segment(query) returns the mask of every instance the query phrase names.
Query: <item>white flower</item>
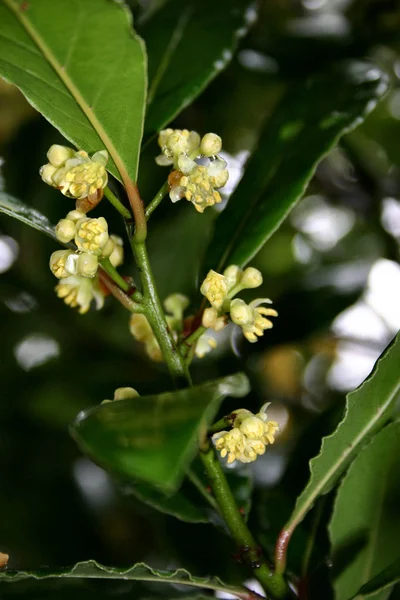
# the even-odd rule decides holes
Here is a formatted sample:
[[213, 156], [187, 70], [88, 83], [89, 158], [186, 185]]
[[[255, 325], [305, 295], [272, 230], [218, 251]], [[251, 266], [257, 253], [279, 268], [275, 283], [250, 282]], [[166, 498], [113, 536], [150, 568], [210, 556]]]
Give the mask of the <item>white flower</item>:
[[271, 316], [275, 317], [279, 315], [276, 310], [269, 308], [259, 307], [260, 304], [265, 303], [271, 303], [271, 300], [266, 298], [264, 299], [257, 299], [253, 301], [248, 305], [242, 299], [233, 299], [230, 305], [230, 315], [233, 322], [239, 325], [242, 329], [243, 333], [247, 340], [253, 343], [257, 341], [257, 336], [262, 336], [264, 331], [273, 327], [271, 320], [265, 317]]
[[200, 137], [198, 133], [194, 131], [173, 129], [169, 128], [160, 132], [158, 139], [158, 143], [163, 153], [156, 158], [157, 164], [161, 166], [175, 165], [176, 167], [178, 158], [183, 155], [195, 158], [200, 152]]
[[79, 307], [79, 313], [84, 314], [89, 310], [92, 300], [95, 300], [97, 310], [101, 308], [104, 304], [104, 295], [99, 286], [97, 278], [93, 279], [76, 275], [72, 275], [65, 278], [61, 279], [55, 289], [58, 297], [63, 299], [65, 303], [73, 308]]
[[266, 410], [269, 403], [263, 405], [259, 413], [255, 415], [246, 409], [240, 409], [231, 413], [235, 418], [232, 431], [222, 431], [213, 435], [213, 439], [216, 448], [220, 453], [222, 458], [227, 457], [227, 462], [232, 463], [236, 460], [243, 463], [253, 462], [260, 455], [264, 454], [267, 445], [274, 443], [276, 434], [279, 429], [278, 423], [274, 421], [269, 421]]
[[221, 137], [216, 134], [212, 133], [208, 133], [203, 136], [201, 141], [200, 148], [201, 154], [207, 157], [217, 155], [221, 151], [222, 147], [222, 141]]
[[51, 272], [59, 279], [65, 278], [71, 275], [71, 271], [67, 269], [67, 263], [70, 256], [74, 254], [72, 250], [59, 250], [51, 253], [49, 264]]
[[100, 256], [109, 239], [107, 222], [103, 217], [95, 218], [91, 218], [85, 217], [77, 222], [76, 226], [75, 243], [80, 251], [96, 254]]
[[195, 349], [195, 353], [198, 358], [202, 358], [211, 351], [217, 347], [217, 343], [215, 339], [205, 334], [203, 334], [197, 342]]
[[205, 209], [221, 202], [221, 197], [217, 189], [224, 186], [228, 179], [229, 175], [226, 166], [226, 162], [221, 159], [216, 159], [207, 166], [199, 165], [193, 161], [185, 157], [179, 159], [178, 165], [183, 175], [178, 181], [176, 185], [171, 187], [170, 194], [170, 198], [174, 203], [182, 198], [185, 198], [192, 203], [198, 212], [203, 213]]
[[88, 154], [82, 150], [77, 152], [70, 148], [53, 144], [50, 148], [47, 155], [49, 163], [41, 167], [40, 174], [43, 180], [48, 184], [59, 189], [66, 196], [78, 199], [83, 199], [96, 194], [103, 189], [107, 185], [108, 177], [106, 169], [106, 165], [108, 160], [108, 153], [104, 150], [97, 152], [90, 158]]
[[222, 275], [213, 270], [210, 270], [200, 288], [200, 292], [207, 298], [212, 306], [217, 309], [221, 308], [223, 303], [227, 296], [229, 289], [229, 285], [227, 279]]

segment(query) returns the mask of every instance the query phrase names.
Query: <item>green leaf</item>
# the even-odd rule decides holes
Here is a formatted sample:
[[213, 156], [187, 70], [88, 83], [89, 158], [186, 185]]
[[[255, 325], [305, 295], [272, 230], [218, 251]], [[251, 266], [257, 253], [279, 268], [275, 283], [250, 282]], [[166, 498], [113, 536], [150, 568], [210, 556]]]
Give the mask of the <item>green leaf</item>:
[[[58, 578], [75, 579], [106, 579], [156, 582], [161, 583], [178, 584], [205, 589], [216, 590], [230, 593], [243, 600], [250, 600], [250, 593], [244, 588], [223, 583], [218, 577], [194, 577], [187, 571], [183, 569], [178, 569], [174, 571], [166, 571], [154, 569], [143, 563], [139, 563], [129, 568], [106, 567], [93, 560], [85, 562], [80, 562], [71, 568], [63, 568], [54, 570], [48, 569], [42, 569], [34, 571], [16, 571], [8, 570], [0, 573], [0, 583], [5, 582], [11, 583], [29, 579], [41, 580]], [[254, 594], [252, 598], [260, 597]]]
[[227, 207], [218, 217], [206, 260], [207, 267], [218, 269], [228, 264], [237, 264], [243, 266], [251, 260], [276, 230], [303, 194], [319, 162], [337, 143], [341, 135], [349, 131], [361, 122], [388, 89], [387, 75], [375, 66], [365, 62], [352, 61], [337, 65], [317, 75], [288, 93], [267, 122], [259, 140], [258, 146], [248, 162], [243, 178], [229, 200]]
[[367, 583], [361, 587], [351, 600], [361, 597], [362, 598], [369, 598], [373, 596], [378, 592], [391, 588], [397, 583], [400, 582], [400, 557]]
[[165, 4], [140, 30], [146, 42], [149, 64], [149, 79], [148, 110], [146, 118], [146, 132], [153, 133], [159, 131], [196, 98], [207, 85], [230, 61], [239, 39], [244, 35], [256, 17], [253, 0], [201, 0], [175, 0]]
[[81, 449], [97, 463], [105, 468], [127, 477], [142, 480], [168, 493], [173, 493], [181, 484], [185, 471], [196, 453], [199, 429], [209, 425], [214, 417], [223, 398], [227, 395], [241, 397], [247, 394], [249, 390], [248, 380], [244, 374], [238, 374], [198, 386], [173, 392], [115, 402], [95, 407], [80, 413], [71, 427], [71, 433]]
[[[333, 571], [338, 574], [334, 578], [335, 600], [347, 600], [355, 595], [361, 600], [365, 597], [364, 593], [357, 592], [361, 586], [378, 574], [392, 562], [394, 556], [399, 553], [400, 515], [398, 508], [400, 503], [400, 479], [399, 474], [400, 438], [400, 422], [388, 426], [375, 436], [371, 442], [354, 460], [338, 491], [329, 528], [333, 558]], [[392, 591], [387, 587], [373, 596], [377, 600], [386, 600]], [[399, 564], [397, 564], [397, 575], [400, 576]]]
[[16, 0], [0, 0], [0, 75], [20, 88], [31, 104], [40, 112], [68, 139], [79, 148], [92, 153], [106, 147], [110, 156], [108, 167], [113, 175], [124, 180], [128, 177], [135, 181], [143, 126], [146, 82], [144, 49], [142, 42], [132, 29], [130, 11], [120, 2], [108, 0], [35, 0], [29, 3]]
[[[170, 497], [160, 492], [147, 484], [130, 482], [122, 485], [125, 493], [132, 494], [138, 499], [157, 510], [186, 522], [197, 523], [213, 523], [224, 528], [219, 512], [217, 504], [211, 493], [201, 462], [196, 458], [187, 474], [180, 489]], [[225, 473], [237, 505], [241, 508], [246, 519], [250, 512], [253, 487], [252, 479], [248, 470], [238, 471], [230, 469]]]
[[28, 206], [19, 200], [5, 193], [0, 191], [0, 213], [3, 213], [20, 221], [58, 241], [55, 235], [55, 231], [54, 227], [44, 215], [38, 211]]
[[332, 434], [323, 438], [320, 453], [310, 461], [310, 478], [305, 488], [298, 498], [293, 512], [282, 533], [290, 536], [294, 529], [302, 520], [319, 496], [328, 493], [336, 484], [349, 465], [362, 448], [385, 424], [391, 416], [393, 407], [400, 391], [400, 333], [378, 359], [372, 372], [359, 388], [347, 395], [345, 413], [343, 419]]

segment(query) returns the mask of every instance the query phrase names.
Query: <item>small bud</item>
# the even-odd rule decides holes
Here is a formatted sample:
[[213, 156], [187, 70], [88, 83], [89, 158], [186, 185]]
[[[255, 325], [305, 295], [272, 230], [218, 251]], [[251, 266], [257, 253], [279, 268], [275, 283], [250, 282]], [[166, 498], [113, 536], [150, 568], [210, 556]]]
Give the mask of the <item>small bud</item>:
[[229, 288], [231, 289], [241, 282], [242, 277], [243, 275], [243, 271], [236, 265], [230, 265], [230, 266], [226, 268], [223, 274], [226, 278], [228, 280]]
[[201, 141], [200, 150], [203, 155], [207, 157], [217, 155], [221, 151], [222, 145], [222, 141], [221, 137], [216, 134], [212, 133], [208, 133], [203, 136]]
[[76, 222], [86, 217], [86, 215], [84, 212], [77, 210], [72, 210], [66, 215], [66, 219]]
[[216, 308], [212, 307], [205, 309], [202, 318], [202, 325], [207, 328], [214, 328], [215, 323], [216, 323], [218, 316], [218, 312]]
[[72, 221], [68, 219], [61, 219], [58, 223], [55, 228], [55, 232], [57, 239], [63, 243], [67, 243], [71, 241], [74, 237], [76, 232], [76, 224]]
[[123, 241], [120, 237], [115, 235], [111, 235], [110, 238], [114, 245], [113, 250], [109, 256], [109, 259], [113, 267], [118, 267], [122, 264], [124, 260], [124, 256]]
[[251, 308], [241, 299], [233, 299], [230, 305], [230, 315], [233, 322], [241, 326], [245, 326], [251, 324], [253, 321], [253, 312]]
[[114, 395], [114, 400], [122, 400], [134, 398], [139, 396], [139, 394], [134, 388], [128, 387], [123, 387], [115, 390]]
[[92, 254], [88, 253], [83, 253], [78, 256], [76, 263], [76, 273], [83, 277], [87, 277], [92, 278], [96, 275], [98, 268], [98, 259], [97, 255]]
[[189, 304], [189, 298], [184, 295], [179, 293], [175, 293], [167, 297], [164, 301], [164, 307], [167, 312], [171, 314], [174, 318], [179, 320], [182, 319], [183, 313]]
[[75, 152], [72, 148], [67, 147], [56, 144], [52, 145], [47, 153], [47, 157], [50, 163], [55, 167], [59, 167], [63, 166], [66, 161], [74, 156]]
[[263, 278], [261, 272], [257, 269], [251, 267], [247, 267], [244, 271], [241, 281], [241, 286], [242, 284], [243, 289], [250, 289], [259, 287], [263, 283]]
[[39, 173], [43, 181], [47, 184], [53, 187], [57, 187], [53, 180], [53, 175], [57, 172], [57, 168], [50, 164], [45, 164], [47, 165], [44, 165], [40, 168]]

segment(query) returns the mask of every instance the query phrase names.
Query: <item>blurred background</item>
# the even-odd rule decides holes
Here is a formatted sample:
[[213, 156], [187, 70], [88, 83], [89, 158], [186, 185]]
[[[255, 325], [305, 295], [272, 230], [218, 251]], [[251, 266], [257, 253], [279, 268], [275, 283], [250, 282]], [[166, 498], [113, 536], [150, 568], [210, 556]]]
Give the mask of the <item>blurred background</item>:
[[[195, 381], [200, 382], [244, 368], [254, 386], [245, 406], [254, 410], [266, 401], [272, 402], [269, 415], [282, 425], [277, 444], [246, 473], [256, 488], [250, 519], [267, 550], [271, 550], [277, 534], [307, 478], [309, 460], [318, 450], [322, 434], [331, 431], [340, 417], [345, 395], [363, 380], [400, 325], [400, 267], [398, 263], [400, 230], [400, 3], [395, 0], [276, 0], [259, 2], [259, 17], [229, 66], [172, 125], [222, 135], [230, 175], [224, 197], [234, 190], [263, 126], [285, 90], [338, 58], [367, 57], [388, 72], [392, 90], [360, 127], [342, 139], [340, 145], [323, 160], [300, 203], [251, 264], [265, 274], [261, 295], [270, 297], [279, 313], [274, 326], [256, 345], [248, 344], [234, 328], [224, 332], [215, 352], [193, 365]], [[56, 298], [47, 259], [58, 246], [43, 235], [7, 217], [0, 216], [0, 307], [2, 350], [0, 354], [1, 397], [0, 406], [0, 551], [9, 552], [11, 568], [34, 568], [45, 565], [68, 565], [91, 557], [105, 564], [126, 565], [142, 560], [161, 568], [183, 566], [199, 574], [215, 573], [235, 582], [244, 574], [231, 557], [232, 548], [226, 535], [207, 524], [187, 524], [145, 505], [81, 454], [68, 434], [68, 424], [79, 411], [112, 396], [115, 387], [134, 386], [142, 395], [171, 389], [166, 369], [149, 361], [128, 332], [128, 313], [110, 298], [102, 311], [80, 316]], [[0, 152], [4, 190], [44, 213], [54, 223], [73, 207], [69, 200], [42, 183], [38, 173], [50, 144], [63, 142], [61, 136], [29, 106], [17, 89], [0, 80]], [[148, 243], [161, 297], [177, 291], [190, 295], [193, 312], [199, 306], [198, 269], [212, 229], [213, 210], [199, 216], [187, 202], [173, 205], [166, 199], [152, 218]], [[158, 145], [151, 139], [143, 151], [139, 183], [143, 199], [151, 200], [167, 173], [154, 163]], [[302, 553], [312, 522], [312, 515], [296, 533], [288, 560], [293, 571], [301, 569]], [[317, 532], [319, 559], [315, 581], [328, 581], [327, 543], [325, 531]], [[121, 222], [104, 199], [93, 216], [105, 215], [113, 232], [124, 236]], [[138, 23], [161, 2], [130, 2]], [[102, 594], [121, 595], [132, 589], [132, 583], [102, 584]], [[98, 586], [88, 583], [85, 598], [99, 597]], [[128, 251], [121, 273], [130, 274], [132, 266]], [[239, 406], [232, 400], [224, 403], [223, 413]], [[330, 497], [318, 510], [329, 511]], [[160, 590], [146, 588], [147, 597]]]

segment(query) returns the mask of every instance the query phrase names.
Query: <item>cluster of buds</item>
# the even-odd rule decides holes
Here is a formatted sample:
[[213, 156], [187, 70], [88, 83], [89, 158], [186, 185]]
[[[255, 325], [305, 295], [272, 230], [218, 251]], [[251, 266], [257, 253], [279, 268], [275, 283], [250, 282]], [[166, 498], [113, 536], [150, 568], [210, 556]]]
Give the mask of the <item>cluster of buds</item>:
[[269, 421], [266, 412], [269, 403], [263, 405], [259, 413], [255, 415], [246, 409], [238, 409], [232, 413], [232, 429], [229, 431], [221, 431], [213, 435], [213, 440], [216, 448], [220, 453], [222, 458], [227, 457], [228, 464], [232, 463], [236, 460], [243, 463], [249, 463], [255, 461], [257, 457], [264, 454], [267, 445], [274, 443], [276, 434], [279, 429], [278, 423], [274, 421]]
[[128, 387], [120, 387], [122, 388], [117, 388], [114, 393], [114, 397], [113, 400], [106, 399], [100, 404], [106, 404], [115, 401], [130, 399], [137, 398], [140, 394], [134, 388]]
[[[222, 139], [214, 133], [208, 133], [201, 138], [196, 131], [165, 129], [159, 135], [158, 142], [163, 153], [156, 158], [157, 165], [172, 165], [174, 169], [169, 176], [170, 190], [170, 198], [174, 203], [183, 198], [191, 202], [198, 212], [202, 213], [207, 207], [212, 206], [221, 202], [221, 196], [217, 190], [223, 187], [227, 182], [229, 175], [226, 162], [218, 155], [222, 147]], [[207, 165], [197, 163], [196, 159], [209, 159]]]
[[231, 265], [221, 274], [211, 269], [202, 284], [200, 290], [210, 303], [211, 307], [205, 309], [202, 318], [202, 325], [217, 332], [221, 331], [228, 323], [228, 317], [236, 324], [240, 326], [247, 340], [251, 342], [256, 342], [259, 336], [263, 336], [264, 330], [272, 328], [273, 324], [267, 317], [276, 317], [277, 313], [274, 309], [262, 307], [259, 305], [272, 302], [267, 298], [257, 299], [248, 304], [238, 298], [233, 299], [241, 290], [258, 288], [263, 282], [261, 271], [248, 266], [244, 271], [235, 265]]
[[71, 148], [59, 145], [52, 145], [47, 154], [49, 162], [41, 167], [40, 174], [44, 182], [51, 186], [60, 190], [64, 195], [81, 201], [87, 199], [91, 202], [97, 203], [101, 198], [103, 194], [103, 190], [107, 184], [108, 178], [106, 169], [106, 165], [108, 160], [108, 154], [106, 150], [102, 150], [93, 154], [91, 158], [84, 150], [75, 151]]
[[[147, 355], [155, 362], [163, 362], [163, 356], [159, 345], [150, 324], [145, 315], [138, 313], [133, 313], [130, 318], [130, 331], [133, 337], [138, 341], [144, 344]], [[184, 328], [184, 312], [189, 304], [189, 299], [178, 292], [167, 297], [164, 302], [165, 316], [167, 324], [175, 343], [181, 342], [183, 338]], [[202, 335], [198, 341], [195, 350], [196, 357], [202, 358], [217, 345], [214, 339], [207, 335]]]

